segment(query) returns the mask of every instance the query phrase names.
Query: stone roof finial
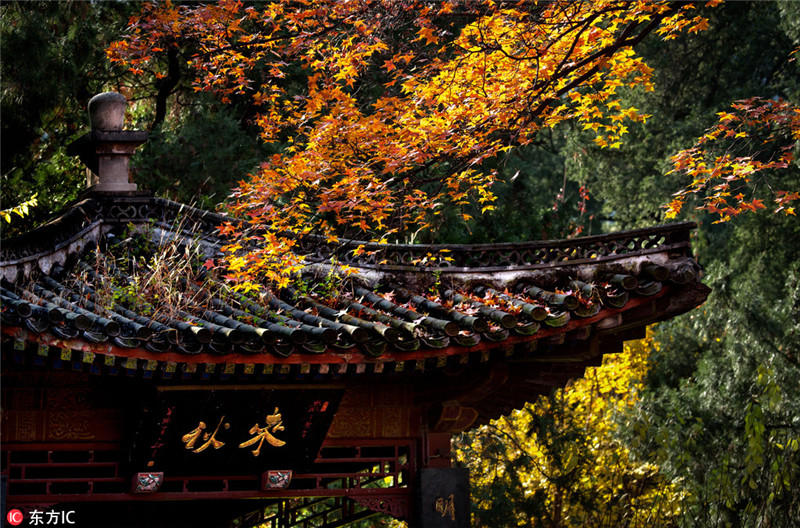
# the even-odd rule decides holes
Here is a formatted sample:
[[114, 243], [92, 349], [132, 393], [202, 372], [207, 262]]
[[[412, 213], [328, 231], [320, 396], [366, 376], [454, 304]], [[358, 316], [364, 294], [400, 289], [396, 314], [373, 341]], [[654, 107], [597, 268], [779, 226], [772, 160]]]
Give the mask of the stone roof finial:
[[115, 92], [105, 92], [94, 96], [88, 103], [88, 107], [92, 130], [68, 146], [68, 153], [79, 156], [87, 167], [87, 186], [89, 190], [101, 192], [128, 192], [137, 190], [136, 184], [131, 181], [129, 173], [129, 160], [136, 148], [147, 140], [147, 132], [139, 131], [123, 130], [127, 100], [122, 94]]
[[92, 130], [105, 131], [121, 131], [124, 124], [124, 117], [127, 104], [127, 100], [122, 94], [115, 92], [105, 92], [96, 95], [90, 99], [88, 106], [88, 110], [91, 122]]

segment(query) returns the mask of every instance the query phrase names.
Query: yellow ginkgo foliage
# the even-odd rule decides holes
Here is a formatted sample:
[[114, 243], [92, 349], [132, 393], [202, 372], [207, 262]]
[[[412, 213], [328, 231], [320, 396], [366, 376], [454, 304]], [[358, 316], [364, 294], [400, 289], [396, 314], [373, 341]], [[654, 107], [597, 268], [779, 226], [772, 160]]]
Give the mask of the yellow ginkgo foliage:
[[626, 414], [632, 410], [645, 373], [649, 354], [658, 344], [650, 337], [626, 344], [623, 353], [605, 356], [602, 366], [586, 369], [585, 376], [521, 409], [462, 436], [455, 445], [459, 461], [470, 469], [475, 526], [587, 527], [631, 527], [670, 526], [676, 523], [683, 497], [679, 483], [666, 481], [656, 466], [645, 461], [634, 460], [616, 433]]

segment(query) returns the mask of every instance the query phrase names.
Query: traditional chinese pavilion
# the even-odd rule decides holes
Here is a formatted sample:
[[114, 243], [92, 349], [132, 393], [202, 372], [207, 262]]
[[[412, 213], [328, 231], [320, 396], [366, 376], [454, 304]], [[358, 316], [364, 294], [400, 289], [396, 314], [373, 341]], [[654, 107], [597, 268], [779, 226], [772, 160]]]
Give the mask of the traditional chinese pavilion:
[[[50, 222], [20, 237], [3, 241], [0, 262], [2, 314], [2, 485], [6, 507], [30, 511], [71, 511], [78, 526], [205, 526], [335, 527], [382, 512], [408, 521], [410, 527], [469, 526], [469, 496], [465, 472], [451, 467], [450, 436], [498, 417], [600, 364], [603, 354], [620, 352], [624, 341], [644, 336], [646, 326], [695, 308], [708, 295], [688, 244], [693, 224], [685, 223], [576, 239], [488, 245], [401, 245], [368, 243], [355, 255], [356, 242], [328, 243], [311, 237], [300, 242], [310, 256], [305, 283], [323, 280], [332, 255], [361, 271], [325, 300], [292, 287], [277, 293], [243, 296], [221, 288], [211, 291], [189, 278], [177, 283], [181, 301], [136, 298], [137, 263], [176, 247], [190, 260], [215, 258], [222, 244], [216, 227], [229, 218], [152, 196], [129, 181], [128, 158], [146, 134], [122, 129], [124, 97], [102, 93], [89, 104], [94, 129], [71, 147], [90, 168], [89, 187], [82, 197]], [[423, 268], [413, 264], [428, 254], [446, 254], [449, 258]]]

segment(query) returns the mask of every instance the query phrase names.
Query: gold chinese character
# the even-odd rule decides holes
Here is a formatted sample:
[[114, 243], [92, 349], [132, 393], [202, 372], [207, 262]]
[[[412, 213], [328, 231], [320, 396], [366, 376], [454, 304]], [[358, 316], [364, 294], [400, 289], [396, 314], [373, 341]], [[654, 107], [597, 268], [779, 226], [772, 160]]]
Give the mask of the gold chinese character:
[[455, 520], [454, 495], [450, 494], [446, 499], [441, 497], [437, 498], [435, 502], [435, 508], [436, 512], [440, 514], [443, 518], [449, 515], [451, 520]]
[[[202, 421], [199, 422], [198, 427], [183, 436], [182, 441], [185, 445], [186, 449], [196, 453], [202, 452], [211, 446], [215, 449], [220, 449], [226, 443], [216, 439], [216, 435], [220, 427], [223, 423], [225, 415], [220, 420], [216, 428], [213, 433], [204, 432], [206, 428], [206, 423]], [[193, 449], [196, 443], [201, 436], [204, 442], [199, 448]], [[229, 429], [231, 424], [225, 423], [224, 425], [225, 429]]]
[[186, 434], [182, 437], [182, 441], [185, 445], [186, 449], [193, 449], [196, 442], [202, 433], [206, 426], [205, 422], [200, 421], [197, 428]]
[[252, 451], [254, 456], [259, 456], [262, 445], [265, 439], [271, 446], [280, 447], [287, 443], [277, 438], [271, 434], [278, 431], [282, 431], [285, 429], [282, 423], [282, 417], [277, 406], [275, 408], [274, 413], [265, 417], [266, 422], [263, 428], [257, 423], [249, 430], [249, 434], [255, 435], [254, 437], [240, 444], [239, 448], [246, 448], [258, 442], [257, 448]]

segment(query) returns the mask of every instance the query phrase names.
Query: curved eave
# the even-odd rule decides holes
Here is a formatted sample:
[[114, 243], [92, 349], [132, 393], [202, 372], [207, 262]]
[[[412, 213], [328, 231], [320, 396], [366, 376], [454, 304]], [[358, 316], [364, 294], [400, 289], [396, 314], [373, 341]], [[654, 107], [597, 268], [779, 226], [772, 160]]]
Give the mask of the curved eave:
[[[21, 327], [4, 325], [2, 329], [5, 359], [20, 364], [85, 371], [95, 374], [114, 375], [121, 374], [166, 380], [213, 379], [224, 381], [230, 379], [323, 379], [348, 375], [393, 375], [412, 376], [440, 371], [457, 366], [466, 367], [484, 364], [516, 355], [518, 359], [538, 357], [538, 361], [545, 363], [583, 362], [604, 351], [585, 349], [567, 353], [552, 347], [571, 340], [585, 341], [594, 335], [619, 333], [671, 317], [702, 303], [709, 290], [701, 284], [697, 283], [687, 287], [666, 286], [656, 295], [631, 299], [621, 309], [605, 308], [592, 317], [572, 320], [563, 327], [542, 329], [532, 336], [510, 336], [498, 342], [483, 341], [473, 346], [452, 345], [441, 349], [429, 349], [410, 352], [392, 351], [378, 358], [368, 356], [355, 348], [346, 351], [317, 354], [296, 354], [283, 358], [267, 354], [249, 354], [233, 353], [221, 355], [203, 353], [190, 355], [174, 352], [154, 353], [141, 348], [122, 348], [110, 343], [92, 343], [79, 339], [61, 339], [48, 332], [36, 333]], [[539, 343], [547, 344], [554, 352], [543, 355]]]
[[[310, 298], [260, 299], [260, 305], [245, 307], [228, 298], [218, 298], [197, 313], [175, 315], [168, 320], [148, 318], [145, 311], [84, 301], [94, 294], [75, 280], [81, 256], [122, 225], [150, 226], [174, 238], [199, 241], [211, 256], [224, 241], [217, 237], [217, 227], [230, 218], [144, 194], [106, 195], [94, 193], [82, 199], [48, 225], [2, 244], [0, 264], [3, 303], [3, 354], [14, 362], [112, 375], [123, 374], [169, 379], [295, 379], [368, 374], [413, 376], [490, 363], [512, 355], [544, 362], [583, 362], [605, 352], [582, 346], [590, 337], [635, 328], [685, 312], [703, 302], [709, 290], [699, 282], [699, 268], [690, 255], [689, 238], [692, 222], [567, 240], [475, 245], [428, 245], [380, 244], [343, 240], [335, 247], [313, 236], [300, 241], [314, 263], [307, 268], [311, 273], [336, 253], [339, 262], [359, 268], [362, 292], [328, 309]], [[533, 317], [516, 317], [509, 327], [487, 313], [500, 311], [479, 293], [462, 302], [455, 297], [482, 289], [495, 289], [494, 301], [506, 296], [514, 306], [535, 303], [547, 311], [551, 328]], [[575, 282], [592, 289], [586, 309], [564, 308], [548, 299], [562, 296]], [[456, 293], [446, 302], [424, 298], [438, 273], [446, 274]], [[420, 256], [437, 251], [454, 259], [434, 268], [409, 265]], [[263, 333], [275, 341], [252, 346], [227, 337], [234, 332]], [[615, 290], [609, 281], [612, 276], [625, 276], [642, 286]], [[392, 301], [382, 294], [407, 288], [409, 301]], [[385, 332], [388, 324], [412, 334], [392, 341]], [[485, 331], [464, 323], [464, 319], [484, 319]], [[205, 342], [188, 332], [200, 329], [215, 339]], [[286, 334], [287, 328], [302, 334], [302, 344]], [[321, 330], [336, 335], [335, 341], [322, 339]], [[366, 256], [356, 254], [353, 247], [364, 246]], [[355, 340], [354, 327], [362, 336], [366, 341]], [[577, 347], [560, 345], [573, 339]], [[529, 294], [529, 287], [545, 295]], [[133, 335], [142, 329], [148, 337]], [[84, 318], [80, 329], [75, 317]]]

